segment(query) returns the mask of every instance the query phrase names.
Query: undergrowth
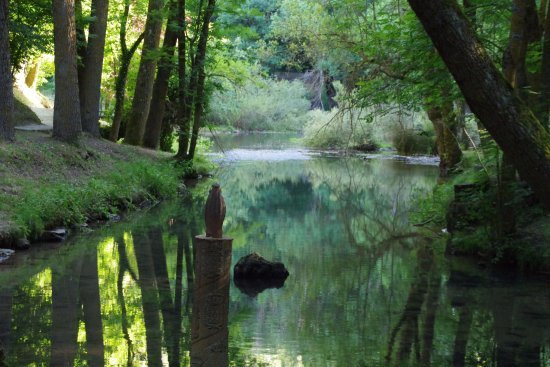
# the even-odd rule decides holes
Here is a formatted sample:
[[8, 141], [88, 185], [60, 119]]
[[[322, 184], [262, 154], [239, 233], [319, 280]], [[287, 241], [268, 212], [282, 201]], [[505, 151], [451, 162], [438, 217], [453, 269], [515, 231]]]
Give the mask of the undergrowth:
[[[532, 269], [550, 269], [550, 249], [545, 245], [550, 238], [550, 218], [544, 211], [527, 185], [519, 181], [513, 181], [504, 186], [500, 172], [501, 152], [492, 144], [482, 152], [466, 152], [463, 160], [456, 169], [454, 176], [436, 186], [430, 196], [418, 196], [415, 204], [416, 210], [411, 213], [411, 220], [418, 226], [423, 226], [435, 229], [441, 233], [441, 228], [449, 231], [448, 248], [453, 253], [481, 257], [495, 264], [515, 264], [520, 267]], [[455, 196], [455, 185], [465, 185], [458, 200]], [[506, 186], [506, 199], [502, 199], [504, 190]]]
[[154, 152], [95, 139], [83, 138], [81, 144], [73, 145], [61, 143], [43, 134], [19, 132], [15, 143], [0, 145], [0, 243], [10, 245], [15, 238], [25, 237], [31, 240], [37, 239], [43, 230], [61, 226], [67, 227], [105, 219], [112, 215], [177, 195], [183, 185], [183, 179], [193, 174], [204, 176], [215, 168], [203, 153], [209, 148], [203, 142], [199, 144], [194, 161], [183, 165], [178, 165], [171, 154]]
[[38, 236], [44, 229], [59, 226], [69, 226], [90, 221], [105, 219], [110, 214], [115, 214], [124, 209], [130, 209], [146, 201], [152, 201], [175, 196], [180, 185], [181, 171], [176, 170], [170, 162], [152, 162], [148, 160], [140, 160], [132, 162], [124, 162], [116, 165], [112, 171], [91, 179], [82, 184], [62, 183], [49, 184], [38, 186], [30, 184], [26, 184], [21, 191], [18, 200], [13, 209], [13, 219], [20, 234], [32, 238]]

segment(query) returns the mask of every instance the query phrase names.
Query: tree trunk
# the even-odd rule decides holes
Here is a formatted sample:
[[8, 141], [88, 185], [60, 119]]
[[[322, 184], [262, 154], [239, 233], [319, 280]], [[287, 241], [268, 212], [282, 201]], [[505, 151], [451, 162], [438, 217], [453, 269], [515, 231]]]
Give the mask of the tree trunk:
[[147, 360], [147, 365], [151, 367], [162, 367], [162, 342], [161, 323], [159, 313], [160, 308], [157, 289], [157, 285], [155, 280], [154, 269], [151, 247], [151, 241], [157, 241], [162, 240], [162, 237], [155, 236], [155, 231], [150, 229], [146, 231], [133, 231], [134, 248], [139, 276], [138, 282], [141, 293], [146, 340]]
[[[525, 95], [524, 89], [527, 85], [526, 58], [530, 34], [533, 27], [530, 23], [530, 19], [536, 16], [535, 0], [512, 0], [512, 12], [508, 45], [503, 56], [503, 74], [506, 79], [514, 89], [518, 97], [522, 98], [526, 104], [528, 100]], [[515, 216], [514, 209], [511, 203], [513, 199], [513, 186], [516, 181], [516, 174], [511, 157], [505, 153], [501, 162], [500, 178], [498, 188], [497, 236], [500, 239], [502, 235], [515, 233]]]
[[174, 50], [178, 36], [177, 22], [177, 4], [174, 0], [170, 7], [170, 15], [166, 29], [163, 45], [163, 53], [159, 63], [156, 79], [153, 88], [153, 92], [146, 127], [145, 134], [143, 138], [143, 145], [149, 148], [158, 149], [160, 142], [161, 133], [166, 104], [166, 98], [168, 90], [168, 81], [173, 68], [173, 60]]
[[178, 35], [178, 76], [179, 80], [178, 89], [178, 106], [176, 114], [176, 120], [179, 128], [177, 160], [182, 161], [186, 159], [189, 144], [190, 114], [191, 107], [190, 106], [189, 94], [187, 92], [189, 87], [193, 86], [193, 81], [187, 82], [186, 69], [186, 43], [185, 0], [179, 0], [178, 10], [179, 14], [178, 18], [180, 23], [180, 31]]
[[459, 163], [462, 157], [462, 152], [452, 128], [454, 124], [453, 107], [451, 102], [443, 102], [445, 106], [439, 106], [433, 107], [427, 110], [428, 116], [433, 125], [436, 136], [436, 144], [440, 161], [439, 168], [441, 177], [446, 177], [449, 170]]
[[142, 33], [135, 43], [136, 47], [132, 47], [129, 51], [121, 56], [122, 59], [115, 84], [115, 114], [113, 118], [113, 123], [111, 127], [111, 134], [109, 135], [109, 139], [116, 142], [119, 139], [120, 127], [124, 113], [124, 99], [126, 96], [126, 83], [128, 80], [128, 73], [130, 69], [130, 63], [137, 48], [143, 39], [144, 33]]
[[85, 325], [86, 337], [86, 347], [87, 351], [86, 356], [88, 367], [103, 367], [105, 364], [103, 334], [101, 312], [101, 304], [99, 284], [98, 265], [98, 249], [92, 248], [86, 252], [82, 267], [80, 278], [80, 299], [82, 306], [82, 317]]
[[544, 18], [543, 48], [542, 53], [541, 78], [541, 111], [540, 115], [541, 119], [541, 123], [545, 126], [547, 130], [550, 130], [550, 1], [544, 5], [546, 5], [546, 14]]
[[10, 54], [8, 24], [8, 0], [0, 0], [0, 141], [4, 140], [11, 141], [15, 140], [14, 119], [13, 110], [14, 112], [13, 80], [11, 71]]
[[121, 48], [121, 65], [115, 83], [115, 110], [111, 129], [109, 139], [114, 142], [118, 141], [120, 128], [123, 116], [124, 108], [124, 103], [126, 91], [126, 84], [131, 60], [144, 37], [145, 33], [141, 33], [137, 40], [132, 45], [129, 50], [126, 41], [126, 36], [127, 24], [130, 7], [130, 0], [125, 0], [125, 5], [123, 15], [121, 19], [120, 26], [119, 36]]
[[6, 359], [9, 354], [10, 350], [10, 341], [11, 337], [12, 321], [13, 309], [14, 303], [13, 288], [10, 287], [0, 290], [0, 366], [7, 366]]
[[53, 126], [53, 136], [60, 140], [68, 142], [76, 142], [82, 130], [81, 123], [77, 69], [75, 16], [74, 7], [74, 0], [53, 0], [53, 7], [55, 56], [54, 60], [55, 66], [55, 100]]
[[535, 117], [531, 111], [514, 93], [513, 89], [494, 65], [481, 44], [475, 36], [454, 0], [408, 0], [460, 88], [471, 109], [477, 116], [504, 152], [510, 156], [523, 179], [527, 182], [544, 205], [550, 209], [550, 191], [547, 186], [550, 181], [550, 135]]
[[82, 0], [75, 0], [75, 19], [77, 47], [77, 66], [79, 86], [79, 92], [82, 93], [82, 82], [84, 78], [84, 60], [86, 56], [86, 49], [87, 41], [85, 31], [85, 21], [82, 8]]
[[126, 127], [125, 140], [125, 144], [136, 145], [141, 145], [145, 129], [145, 125], [149, 110], [155, 74], [156, 63], [154, 54], [158, 49], [163, 20], [160, 14], [164, 4], [164, 0], [150, 0], [145, 28], [145, 36], [144, 41], [133, 101], [129, 119]]
[[99, 124], [99, 116], [101, 88], [101, 82], [104, 54], [105, 38], [106, 34], [108, 11], [109, 0], [93, 0], [92, 5], [91, 16], [94, 20], [89, 27], [89, 33], [85, 57], [83, 61], [84, 65], [84, 70], [82, 75], [83, 79], [79, 80], [80, 89], [82, 124], [82, 129], [96, 137], [100, 137]]
[[195, 70], [197, 83], [193, 105], [194, 112], [193, 121], [193, 126], [189, 151], [187, 155], [187, 160], [192, 160], [194, 156], [198, 137], [199, 129], [201, 128], [205, 99], [204, 91], [206, 75], [205, 72], [205, 66], [207, 46], [211, 18], [215, 9], [216, 1], [214, 0], [209, 0], [204, 16], [202, 26], [201, 32], [197, 49], [195, 64]]
[[82, 257], [80, 256], [72, 261], [62, 274], [60, 269], [52, 268], [51, 283], [52, 300], [51, 333], [51, 361], [50, 366], [73, 366], [78, 352], [78, 335], [80, 310], [79, 293], [79, 285], [82, 262]]

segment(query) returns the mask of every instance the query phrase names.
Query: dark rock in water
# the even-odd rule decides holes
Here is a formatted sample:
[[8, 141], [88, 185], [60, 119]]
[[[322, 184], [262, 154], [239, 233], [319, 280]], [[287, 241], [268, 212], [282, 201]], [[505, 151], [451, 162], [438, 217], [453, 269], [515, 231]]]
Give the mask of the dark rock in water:
[[283, 264], [279, 262], [272, 262], [265, 259], [255, 252], [241, 258], [234, 267], [234, 279], [247, 279], [252, 280], [261, 279], [265, 280], [274, 279], [282, 279], [283, 281], [288, 277], [289, 273]]
[[20, 238], [15, 241], [15, 248], [19, 250], [25, 250], [29, 249], [31, 245], [29, 240], [25, 238]]
[[239, 278], [235, 277], [234, 282], [237, 287], [243, 293], [250, 297], [254, 298], [260, 293], [267, 289], [272, 288], [283, 288], [286, 278], [266, 278]]
[[8, 249], [0, 249], [0, 264], [3, 263], [9, 259], [15, 252], [14, 250]]
[[67, 238], [68, 234], [68, 230], [64, 228], [54, 228], [56, 229], [48, 230], [43, 232], [40, 238], [40, 240], [47, 242], [61, 242], [65, 240]]

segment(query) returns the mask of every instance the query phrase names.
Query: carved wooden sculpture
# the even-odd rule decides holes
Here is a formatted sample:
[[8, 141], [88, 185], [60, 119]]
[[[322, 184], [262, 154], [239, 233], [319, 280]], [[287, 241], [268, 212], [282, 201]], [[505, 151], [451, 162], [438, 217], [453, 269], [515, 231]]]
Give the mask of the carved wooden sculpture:
[[228, 352], [228, 335], [229, 285], [232, 248], [232, 239], [227, 237], [222, 238], [223, 234], [222, 229], [226, 209], [219, 184], [214, 184], [211, 189], [205, 206], [205, 213], [206, 235], [195, 236], [194, 246], [196, 255], [194, 260], [195, 280], [193, 284], [193, 305], [191, 333], [191, 366], [212, 367], [229, 367]]
[[223, 196], [222, 197], [220, 185], [216, 183], [212, 185], [205, 207], [205, 213], [206, 235], [207, 237], [218, 238], [223, 238], [223, 232], [222, 228], [224, 219], [225, 218], [226, 208]]

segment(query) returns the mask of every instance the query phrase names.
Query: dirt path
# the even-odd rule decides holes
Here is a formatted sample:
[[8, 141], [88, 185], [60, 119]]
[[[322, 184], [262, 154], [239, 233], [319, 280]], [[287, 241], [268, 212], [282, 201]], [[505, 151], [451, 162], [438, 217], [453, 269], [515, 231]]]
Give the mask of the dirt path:
[[35, 107], [30, 106], [29, 108], [35, 113], [40, 120], [42, 124], [32, 124], [17, 126], [16, 127], [17, 130], [34, 131], [49, 131], [53, 129], [53, 108]]
[[42, 124], [47, 125], [51, 127], [53, 126], [53, 108], [35, 107], [31, 107], [31, 109], [37, 116], [40, 120], [41, 120]]

